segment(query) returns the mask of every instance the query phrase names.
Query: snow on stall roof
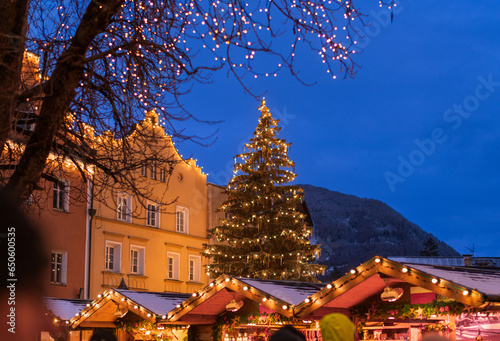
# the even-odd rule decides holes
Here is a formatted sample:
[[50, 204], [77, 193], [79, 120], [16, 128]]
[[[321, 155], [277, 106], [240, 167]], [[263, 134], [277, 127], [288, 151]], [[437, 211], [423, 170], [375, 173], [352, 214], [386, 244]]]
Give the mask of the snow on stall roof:
[[46, 307], [53, 315], [58, 317], [63, 320], [69, 320], [86, 307], [87, 304], [92, 302], [92, 300], [74, 299], [48, 298], [44, 298], [44, 302]]
[[128, 290], [116, 289], [116, 293], [117, 292], [133, 301], [149, 310], [158, 315], [164, 315], [175, 308], [177, 304], [180, 304], [191, 296], [190, 294], [176, 293], [150, 292], [144, 292]]
[[316, 293], [320, 290], [325, 287], [325, 284], [319, 283], [271, 280], [262, 280], [243, 278], [236, 278], [240, 281], [279, 299], [289, 304], [295, 305], [300, 303], [310, 296]]
[[449, 267], [418, 264], [408, 263], [404, 263], [408, 266], [426, 273], [449, 281], [465, 287], [474, 289], [488, 296], [496, 296], [500, 297], [500, 269], [461, 267]]

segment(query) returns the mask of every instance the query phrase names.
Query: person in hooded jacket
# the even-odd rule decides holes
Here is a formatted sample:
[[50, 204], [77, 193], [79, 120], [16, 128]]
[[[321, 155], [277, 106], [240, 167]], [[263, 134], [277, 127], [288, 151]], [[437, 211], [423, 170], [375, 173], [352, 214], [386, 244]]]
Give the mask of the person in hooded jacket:
[[354, 341], [355, 333], [355, 326], [347, 316], [339, 313], [335, 313], [324, 316], [321, 320], [320, 323], [321, 332], [323, 341]]

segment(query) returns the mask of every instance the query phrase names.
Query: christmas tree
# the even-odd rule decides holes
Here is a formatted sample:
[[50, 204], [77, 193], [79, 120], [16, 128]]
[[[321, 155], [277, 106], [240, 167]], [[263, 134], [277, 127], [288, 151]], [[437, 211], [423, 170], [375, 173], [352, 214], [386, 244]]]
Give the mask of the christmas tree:
[[245, 144], [248, 151], [235, 157], [234, 177], [230, 180], [226, 189], [227, 199], [219, 209], [225, 213], [225, 219], [221, 220], [220, 225], [210, 230], [217, 243], [205, 246], [205, 256], [214, 262], [207, 267], [207, 272], [212, 277], [216, 277], [224, 273], [236, 276], [257, 278], [314, 281], [314, 276], [324, 271], [324, 265], [312, 264], [320, 254], [320, 245], [311, 245], [308, 239], [313, 230], [304, 223], [305, 215], [298, 210], [303, 200], [303, 191], [299, 186], [285, 185], [297, 176], [293, 173], [294, 164], [287, 156], [288, 149], [291, 144], [277, 137], [280, 130], [277, 120], [273, 118], [263, 99], [260, 109], [261, 114], [258, 125], [249, 143]]
[[423, 244], [423, 247], [420, 253], [420, 256], [425, 256], [429, 257], [434, 256], [439, 256], [439, 249], [438, 245], [434, 239], [434, 238], [430, 236]]

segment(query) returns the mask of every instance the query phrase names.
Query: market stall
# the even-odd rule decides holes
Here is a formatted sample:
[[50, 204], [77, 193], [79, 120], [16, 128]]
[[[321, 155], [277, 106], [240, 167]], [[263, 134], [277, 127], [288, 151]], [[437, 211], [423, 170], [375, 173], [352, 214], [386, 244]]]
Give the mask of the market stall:
[[144, 340], [182, 340], [188, 335], [188, 325], [171, 325], [157, 322], [166, 319], [166, 314], [187, 299], [191, 295], [179, 293], [164, 293], [135, 291], [122, 289], [109, 289], [72, 317], [68, 322], [73, 329], [90, 328], [108, 328], [115, 331], [119, 341]]
[[216, 340], [229, 341], [266, 341], [272, 333], [286, 324], [292, 324], [313, 340], [313, 335], [319, 335], [319, 327], [316, 321], [294, 318], [293, 307], [322, 288], [324, 284], [271, 280], [261, 280], [245, 278], [237, 278], [226, 275], [222, 275], [203, 290], [193, 294], [191, 298], [184, 302], [170, 313], [168, 317], [170, 322], [178, 323], [205, 324], [209, 321], [213, 324], [208, 332], [198, 334], [200, 339], [208, 341]]
[[[473, 340], [479, 335], [496, 340], [500, 339], [500, 334], [496, 334], [495, 315], [500, 307], [500, 270], [496, 268], [488, 268], [456, 267], [401, 263], [378, 257], [374, 257], [310, 297], [307, 302], [302, 302], [294, 308], [295, 317], [317, 320], [330, 312], [340, 311], [351, 317], [358, 327], [358, 339], [367, 340], [405, 340], [418, 341], [427, 332], [439, 333], [447, 336], [452, 340]], [[463, 325], [456, 325], [466, 316], [475, 317], [479, 314], [490, 316], [491, 323], [478, 331], [465, 333]]]

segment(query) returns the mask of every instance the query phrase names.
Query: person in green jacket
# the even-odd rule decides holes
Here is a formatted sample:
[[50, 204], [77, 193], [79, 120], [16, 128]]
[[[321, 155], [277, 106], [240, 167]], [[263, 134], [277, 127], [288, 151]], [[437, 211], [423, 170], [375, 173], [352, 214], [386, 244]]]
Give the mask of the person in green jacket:
[[323, 341], [354, 341], [355, 333], [355, 326], [347, 316], [339, 313], [333, 313], [323, 317], [320, 322], [321, 333]]

